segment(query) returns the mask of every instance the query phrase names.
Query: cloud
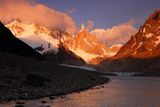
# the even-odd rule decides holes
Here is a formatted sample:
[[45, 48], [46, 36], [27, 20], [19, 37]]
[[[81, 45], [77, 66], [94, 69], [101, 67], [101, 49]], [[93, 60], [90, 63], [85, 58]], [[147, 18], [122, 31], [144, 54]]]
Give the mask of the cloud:
[[93, 21], [92, 20], [88, 20], [87, 24], [87, 28], [88, 30], [92, 29], [93, 25]]
[[76, 8], [70, 8], [72, 9], [68, 10], [67, 11], [68, 14], [72, 14], [78, 11]]
[[77, 31], [77, 28], [75, 23], [71, 17], [65, 13], [58, 11], [54, 9], [52, 9], [42, 4], [39, 4], [35, 2], [33, 3], [31, 3], [31, 0], [0, 0], [0, 19], [1, 21], [6, 23], [16, 19], [19, 19], [25, 23], [31, 23], [35, 22], [46, 26], [49, 27], [54, 27], [59, 28], [63, 30], [65, 30], [69, 32], [73, 33]]
[[92, 30], [91, 33], [95, 34], [100, 41], [104, 43], [109, 45], [122, 43], [122, 44], [128, 41], [132, 35], [134, 35], [137, 31], [138, 30], [134, 27], [134, 23], [135, 21], [133, 20], [128, 21], [130, 22], [125, 23], [115, 26], [111, 27], [113, 28], [102, 29], [98, 29], [100, 28]]

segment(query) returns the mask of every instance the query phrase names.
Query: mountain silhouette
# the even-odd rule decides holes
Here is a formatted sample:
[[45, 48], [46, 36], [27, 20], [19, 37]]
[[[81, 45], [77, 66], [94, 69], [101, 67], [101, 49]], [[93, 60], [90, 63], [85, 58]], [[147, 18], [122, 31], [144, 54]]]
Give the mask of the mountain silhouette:
[[1, 21], [0, 24], [0, 50], [1, 52], [5, 52], [14, 54], [23, 56], [32, 58], [41, 59], [42, 59], [42, 55], [36, 51], [28, 45], [15, 37], [9, 29], [5, 27], [3, 23]]

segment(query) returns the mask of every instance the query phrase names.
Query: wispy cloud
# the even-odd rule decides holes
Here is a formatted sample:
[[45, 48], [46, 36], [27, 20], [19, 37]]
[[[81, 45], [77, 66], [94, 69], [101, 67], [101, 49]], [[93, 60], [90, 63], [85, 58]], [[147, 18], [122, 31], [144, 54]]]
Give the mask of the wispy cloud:
[[91, 31], [91, 33], [95, 34], [100, 41], [106, 44], [113, 45], [111, 44], [116, 44], [123, 43], [127, 42], [131, 36], [137, 32], [137, 30], [134, 26], [134, 22], [135, 22], [134, 20], [130, 20], [129, 22], [117, 25], [118, 26], [114, 26], [111, 28], [102, 29], [98, 28]]
[[53, 9], [46, 6], [46, 5], [35, 3], [36, 2], [32, 3], [30, 1], [32, 0], [0, 0], [0, 20], [3, 22], [9, 22], [15, 19], [19, 19], [26, 23], [32, 23], [34, 22], [45, 25], [46, 26], [59, 28], [73, 33], [77, 31], [77, 28], [75, 23], [71, 17], [67, 14]]
[[78, 11], [76, 8], [72, 8], [69, 10], [67, 10], [68, 15], [69, 14], [73, 14]]

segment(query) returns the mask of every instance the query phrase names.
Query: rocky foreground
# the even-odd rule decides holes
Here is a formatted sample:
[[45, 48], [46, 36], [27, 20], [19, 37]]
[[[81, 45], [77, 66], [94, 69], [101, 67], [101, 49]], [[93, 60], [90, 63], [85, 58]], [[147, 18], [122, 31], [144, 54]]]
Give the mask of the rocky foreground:
[[44, 61], [36, 60], [24, 57], [14, 55], [6, 53], [0, 53], [1, 60], [0, 61], [0, 102], [20, 99], [21, 100], [31, 99], [36, 99], [44, 97], [53, 96], [58, 96], [73, 92], [78, 92], [83, 90], [88, 89], [96, 85], [108, 82], [107, 78], [102, 77], [100, 73], [92, 72], [87, 71], [76, 68], [72, 68], [61, 66], [49, 61]]

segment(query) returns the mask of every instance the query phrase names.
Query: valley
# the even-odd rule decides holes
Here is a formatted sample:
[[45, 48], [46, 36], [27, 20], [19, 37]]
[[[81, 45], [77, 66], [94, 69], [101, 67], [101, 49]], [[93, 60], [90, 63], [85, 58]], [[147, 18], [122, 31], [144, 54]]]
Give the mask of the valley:
[[82, 1], [72, 1], [40, 0], [0, 0], [0, 107], [83, 107], [160, 107], [160, 96], [159, 92], [160, 86], [159, 82], [160, 70], [160, 18], [159, 1], [153, 1], [151, 4], [149, 0], [136, 1], [129, 0], [124, 2], [107, 1], [103, 0], [99, 2], [94, 0]]

